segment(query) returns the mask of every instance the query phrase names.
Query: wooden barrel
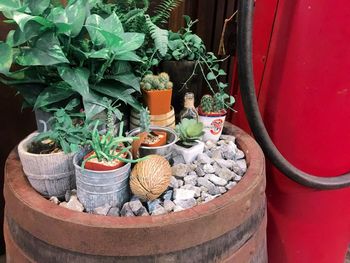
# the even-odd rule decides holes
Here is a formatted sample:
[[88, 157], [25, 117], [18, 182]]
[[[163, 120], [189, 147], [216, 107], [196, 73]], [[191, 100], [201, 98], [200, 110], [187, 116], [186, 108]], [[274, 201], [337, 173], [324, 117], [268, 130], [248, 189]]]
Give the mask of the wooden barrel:
[[[168, 113], [160, 115], [150, 115], [151, 126], [152, 125], [163, 127], [175, 128], [175, 112], [173, 107], [171, 107], [171, 109]], [[140, 127], [140, 117], [138, 112], [133, 110], [131, 113], [130, 120], [130, 130], [131, 130], [135, 128]]]
[[247, 157], [248, 169], [242, 180], [233, 188], [223, 195], [207, 203], [199, 205], [190, 209], [166, 215], [141, 217], [110, 217], [76, 212], [63, 208], [52, 203], [41, 196], [31, 188], [23, 173], [17, 154], [14, 150], [7, 159], [6, 172], [4, 191], [6, 203], [4, 228], [7, 253], [7, 262], [38, 262], [42, 263], [69, 262], [99, 263], [120, 262], [140, 262], [144, 263], [153, 262], [209, 263], [214, 262], [263, 263], [267, 262], [266, 243], [265, 165], [264, 157], [259, 147], [253, 139], [241, 130], [229, 124], [225, 125], [226, 132], [236, 135], [239, 146], [245, 153]]

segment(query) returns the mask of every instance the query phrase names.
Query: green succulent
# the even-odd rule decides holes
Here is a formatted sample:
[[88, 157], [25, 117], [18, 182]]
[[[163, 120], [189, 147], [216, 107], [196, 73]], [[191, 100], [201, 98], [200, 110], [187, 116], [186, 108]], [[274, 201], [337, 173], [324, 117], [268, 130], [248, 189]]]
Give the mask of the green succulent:
[[210, 95], [204, 95], [201, 100], [200, 106], [202, 111], [205, 113], [208, 113], [213, 112], [214, 104], [214, 100], [212, 96]]
[[84, 168], [86, 162], [92, 159], [97, 158], [99, 162], [105, 161], [109, 162], [116, 159], [122, 162], [129, 163], [135, 163], [145, 159], [147, 157], [139, 159], [123, 158], [124, 154], [129, 152], [131, 148], [131, 144], [134, 140], [138, 140], [140, 137], [127, 137], [123, 136], [123, 129], [124, 123], [121, 121], [118, 135], [114, 135], [113, 132], [109, 131], [105, 134], [100, 134], [97, 128], [98, 126], [98, 120], [91, 134], [90, 139], [85, 144], [90, 147], [94, 154], [85, 159], [82, 163], [82, 168]]
[[183, 145], [192, 146], [196, 144], [196, 140], [200, 139], [203, 134], [204, 134], [203, 127], [204, 129], [203, 123], [197, 121], [197, 120], [193, 119], [189, 119], [185, 118], [176, 126], [176, 132], [178, 135], [180, 140]]
[[150, 74], [145, 75], [140, 84], [141, 88], [148, 91], [151, 90], [161, 90], [170, 89], [173, 87], [173, 83], [171, 82], [168, 74], [164, 72], [163, 72], [158, 75], [154, 75]]
[[150, 121], [150, 117], [149, 113], [148, 108], [143, 108], [140, 112], [140, 126], [141, 132], [150, 132], [150, 126], [151, 122]]

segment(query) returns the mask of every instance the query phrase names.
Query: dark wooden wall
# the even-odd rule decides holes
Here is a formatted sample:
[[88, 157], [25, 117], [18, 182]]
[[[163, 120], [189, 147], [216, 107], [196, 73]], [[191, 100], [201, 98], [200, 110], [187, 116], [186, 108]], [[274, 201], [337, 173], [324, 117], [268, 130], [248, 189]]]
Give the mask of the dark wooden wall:
[[[194, 31], [204, 40], [208, 51], [213, 51], [217, 56], [222, 31], [225, 19], [231, 17], [235, 12], [237, 8], [237, 0], [185, 0], [183, 4], [174, 11], [170, 20], [169, 26], [173, 31], [177, 31], [180, 27], [184, 25], [182, 17], [185, 14], [190, 16], [193, 20], [198, 19], [199, 21], [196, 26]], [[223, 80], [231, 84], [233, 68], [232, 59], [230, 58], [221, 64], [228, 74]]]

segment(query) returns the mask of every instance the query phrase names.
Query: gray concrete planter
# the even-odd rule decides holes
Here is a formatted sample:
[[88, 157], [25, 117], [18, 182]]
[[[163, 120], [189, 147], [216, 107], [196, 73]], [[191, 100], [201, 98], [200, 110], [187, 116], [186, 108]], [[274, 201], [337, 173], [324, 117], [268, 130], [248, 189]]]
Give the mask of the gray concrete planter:
[[33, 188], [45, 197], [55, 196], [59, 197], [63, 197], [66, 191], [75, 188], [75, 184], [74, 167], [72, 162], [74, 153], [66, 154], [64, 152], [49, 154], [32, 154], [27, 151], [29, 144], [37, 133], [33, 133], [18, 144], [18, 152], [23, 168], [23, 170]]

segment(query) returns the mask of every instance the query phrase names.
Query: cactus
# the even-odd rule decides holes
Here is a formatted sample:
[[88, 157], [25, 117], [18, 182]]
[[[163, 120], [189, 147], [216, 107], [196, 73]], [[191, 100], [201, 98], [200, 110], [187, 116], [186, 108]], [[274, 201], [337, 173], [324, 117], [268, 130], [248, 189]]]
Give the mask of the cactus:
[[142, 89], [149, 91], [150, 90], [161, 90], [170, 89], [173, 87], [173, 83], [169, 81], [169, 76], [167, 73], [163, 72], [158, 75], [153, 75], [151, 74], [145, 75], [140, 84]]
[[219, 112], [226, 108], [225, 101], [225, 99], [229, 98], [229, 95], [225, 94], [227, 93], [220, 94], [222, 93], [216, 93], [214, 96], [214, 106], [213, 108], [214, 112]]
[[140, 112], [140, 126], [141, 132], [150, 132], [150, 117], [149, 113], [148, 108], [143, 108]]
[[200, 137], [204, 134], [203, 129], [203, 123], [197, 121], [197, 120], [193, 119], [189, 119], [185, 118], [176, 126], [176, 131], [183, 145], [190, 146], [192, 146], [196, 144], [196, 140], [200, 139]]
[[208, 113], [213, 112], [214, 108], [214, 100], [212, 96], [210, 95], [204, 95], [201, 100], [200, 106], [202, 111], [205, 113]]

